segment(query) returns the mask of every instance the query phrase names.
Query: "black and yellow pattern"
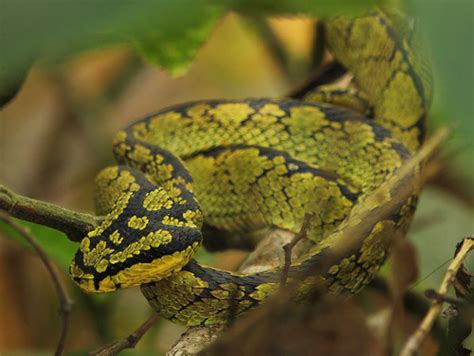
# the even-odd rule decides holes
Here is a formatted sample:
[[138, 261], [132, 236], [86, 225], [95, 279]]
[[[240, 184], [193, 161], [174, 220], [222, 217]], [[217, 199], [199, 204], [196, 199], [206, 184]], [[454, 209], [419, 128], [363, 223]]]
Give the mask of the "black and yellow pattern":
[[202, 223], [221, 231], [245, 233], [269, 226], [296, 232], [300, 229], [306, 213], [312, 213], [308, 236], [315, 243], [305, 257], [293, 262], [289, 276], [301, 278], [301, 285], [295, 296], [301, 298], [314, 283], [324, 283], [335, 293], [356, 292], [369, 282], [385, 259], [389, 246], [389, 236], [398, 230], [407, 228], [416, 204], [416, 196], [411, 197], [388, 219], [367, 228], [366, 237], [358, 248], [329, 268], [325, 275], [316, 276], [311, 273], [324, 255], [330, 253], [332, 244], [342, 237], [337, 228], [347, 223], [370, 193], [388, 179], [420, 145], [425, 133], [425, 117], [431, 91], [426, 69], [414, 55], [410, 41], [403, 36], [407, 31], [398, 32], [390, 17], [381, 12], [354, 18], [338, 17], [327, 22], [328, 44], [338, 59], [354, 76], [356, 85], [343, 89], [333, 86], [320, 87], [309, 93], [303, 101], [286, 99], [211, 100], [178, 105], [161, 111], [135, 123], [117, 134], [113, 151], [120, 166], [106, 168], [98, 175], [96, 201], [98, 213], [106, 216], [102, 224], [84, 238], [71, 266], [71, 277], [87, 292], [108, 292], [138, 284], [152, 306], [165, 318], [188, 325], [222, 323], [228, 318], [230, 308], [242, 312], [262, 302], [278, 288], [280, 269], [249, 275], [243, 275], [201, 266], [191, 258], [202, 243]]

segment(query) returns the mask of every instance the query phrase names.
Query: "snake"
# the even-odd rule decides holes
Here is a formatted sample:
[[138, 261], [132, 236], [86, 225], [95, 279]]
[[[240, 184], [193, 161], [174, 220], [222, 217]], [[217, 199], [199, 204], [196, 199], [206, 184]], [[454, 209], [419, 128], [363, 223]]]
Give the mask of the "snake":
[[426, 117], [430, 102], [432, 86], [429, 65], [421, 58], [411, 28], [390, 11], [376, 10], [355, 16], [341, 15], [330, 18], [324, 22], [327, 46], [332, 54], [353, 77], [350, 87], [327, 84], [311, 89], [302, 99], [280, 98], [216, 99], [185, 103], [166, 108], [139, 120], [118, 132], [112, 148], [118, 164], [103, 169], [96, 177], [95, 199], [97, 214], [104, 217], [100, 224], [83, 238], [70, 266], [70, 276], [84, 292], [106, 293], [138, 285], [149, 303], [163, 318], [188, 326], [226, 323], [231, 311], [241, 314], [263, 303], [279, 290], [282, 267], [246, 274], [223, 270], [202, 265], [193, 258], [206, 239], [205, 227], [211, 227], [223, 239], [233, 233], [243, 235], [268, 227], [298, 233], [306, 216], [310, 216], [306, 236], [311, 245], [304, 254], [291, 262], [288, 277], [300, 281], [293, 293], [300, 300], [317, 283], [322, 283], [333, 294], [356, 293], [371, 281], [385, 260], [390, 249], [390, 236], [397, 231], [406, 231], [416, 209], [417, 193], [413, 194], [389, 216], [366, 228], [362, 242], [324, 270], [315, 274], [313, 268], [330, 252], [335, 240], [345, 238], [336, 233], [341, 224], [351, 219], [355, 211], [374, 190], [389, 179], [420, 147], [426, 134]]

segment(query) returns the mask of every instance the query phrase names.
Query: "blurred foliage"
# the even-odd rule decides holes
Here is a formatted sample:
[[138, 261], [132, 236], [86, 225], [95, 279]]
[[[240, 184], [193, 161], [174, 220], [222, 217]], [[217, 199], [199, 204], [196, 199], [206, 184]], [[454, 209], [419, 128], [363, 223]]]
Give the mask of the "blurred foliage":
[[[409, 234], [410, 239], [416, 248], [418, 256], [419, 280], [413, 287], [417, 290], [421, 292], [429, 288], [433, 288], [439, 285], [445, 273], [446, 269], [454, 254], [456, 245], [464, 236], [468, 236], [474, 232], [473, 214], [471, 209], [467, 209], [465, 205], [451, 196], [436, 189], [428, 188], [422, 194], [418, 207], [415, 221]], [[474, 256], [468, 256], [465, 263], [471, 271], [474, 269]]]
[[2, 0], [2, 8], [0, 20], [2, 33], [0, 47], [2, 54], [0, 65], [0, 78], [2, 83], [8, 83], [7, 88], [18, 81], [17, 75], [22, 72], [36, 59], [55, 59], [81, 49], [121, 42], [131, 42], [149, 61], [162, 67], [175, 74], [183, 73], [194, 57], [198, 48], [204, 43], [218, 18], [227, 10], [234, 8], [245, 11], [254, 11], [324, 15], [364, 9], [373, 4], [375, 0], [367, 0], [355, 2], [347, 0], [333, 1], [324, 0], [316, 1], [233, 1], [179, 0], [173, 1], [161, 0], [111, 1], [91, 2], [87, 1], [55, 0], [31, 1], [19, 0]]
[[474, 141], [472, 137], [474, 130], [474, 91], [473, 87], [474, 79], [474, 43], [473, 39], [474, 29], [474, 2], [470, 0], [436, 0], [408, 0], [409, 9], [417, 19], [424, 41], [429, 49], [429, 54], [435, 70], [435, 95], [431, 118], [437, 125], [447, 125], [455, 128], [454, 144], [462, 150], [455, 160], [460, 167], [460, 171], [468, 177], [470, 184], [468, 188], [474, 190]]
[[17, 72], [36, 59], [56, 59], [78, 50], [121, 42], [132, 42], [156, 63], [173, 72], [179, 72], [190, 63], [196, 51], [207, 37], [215, 22], [222, 12], [218, 7], [202, 0], [154, 1], [141, 0], [133, 1], [106, 1], [94, 2], [88, 1], [54, 0], [32, 1], [2, 0], [1, 27], [2, 34], [0, 45], [2, 52], [1, 78], [5, 78], [6, 74]]

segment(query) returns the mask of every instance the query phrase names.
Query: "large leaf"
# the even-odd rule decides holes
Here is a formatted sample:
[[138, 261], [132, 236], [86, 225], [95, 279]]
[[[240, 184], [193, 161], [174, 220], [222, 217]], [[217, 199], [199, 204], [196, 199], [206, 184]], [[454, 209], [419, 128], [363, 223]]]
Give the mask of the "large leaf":
[[265, 14], [275, 13], [286, 14], [307, 14], [320, 17], [338, 13], [366, 9], [374, 4], [374, 0], [353, 1], [349, 0], [332, 1], [328, 0], [311, 1], [305, 0], [290, 1], [286, 0], [276, 1], [262, 0], [258, 1], [174, 0], [135, 0], [131, 1], [117, 0], [86, 1], [68, 0], [45, 0], [37, 1], [15, 0], [2, 0], [0, 15], [1, 32], [0, 41], [0, 81], [9, 88], [14, 86], [18, 79], [32, 61], [45, 58], [58, 58], [78, 50], [121, 42], [131, 42], [152, 62], [173, 73], [182, 73], [192, 61], [197, 51], [206, 39], [219, 17], [228, 9], [235, 9], [247, 12], [256, 10]]
[[103, 0], [99, 1], [51, 0], [34, 1], [16, 0], [2, 0], [0, 16], [1, 29], [0, 44], [1, 57], [0, 78], [6, 78], [11, 74], [20, 72], [33, 60], [40, 58], [56, 58], [81, 49], [114, 43], [131, 41], [144, 51], [155, 63], [172, 72], [180, 71], [191, 62], [197, 49], [202, 45], [222, 11], [218, 6], [209, 4], [203, 0], [154, 1], [150, 0], [119, 1]]
[[216, 22], [223, 13], [222, 8], [215, 6], [211, 6], [202, 1], [188, 0], [162, 1], [162, 5], [157, 9], [161, 14], [158, 19], [155, 13], [144, 14], [141, 24], [135, 27], [123, 30], [124, 38], [131, 36], [131, 41], [135, 46], [145, 57], [150, 62], [166, 69], [173, 74], [182, 74], [191, 63], [197, 51], [208, 37]]

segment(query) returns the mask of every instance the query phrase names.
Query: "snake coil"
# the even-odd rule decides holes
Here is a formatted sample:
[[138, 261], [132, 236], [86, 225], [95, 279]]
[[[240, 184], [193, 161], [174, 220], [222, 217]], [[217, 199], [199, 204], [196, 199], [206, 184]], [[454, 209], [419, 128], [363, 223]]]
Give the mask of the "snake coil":
[[354, 77], [355, 84], [345, 89], [332, 85], [317, 87], [302, 100], [280, 99], [211, 100], [183, 104], [168, 108], [134, 123], [116, 135], [114, 153], [119, 165], [104, 169], [97, 177], [96, 202], [98, 215], [106, 215], [103, 223], [83, 239], [70, 268], [72, 279], [86, 292], [109, 292], [139, 284], [144, 295], [160, 315], [173, 321], [189, 325], [225, 323], [231, 307], [241, 313], [261, 303], [277, 290], [281, 268], [248, 275], [229, 272], [200, 265], [192, 257], [203, 241], [203, 223], [219, 231], [244, 234], [268, 226], [295, 232], [300, 229], [306, 213], [312, 213], [307, 236], [314, 244], [302, 258], [293, 261], [289, 275], [302, 281], [294, 296], [302, 296], [314, 283], [323, 281], [332, 293], [356, 292], [369, 282], [386, 258], [391, 234], [398, 230], [406, 230], [415, 209], [417, 195], [410, 196], [389, 218], [367, 227], [365, 240], [354, 250], [320, 275], [311, 274], [312, 269], [330, 249], [334, 240], [341, 237], [335, 233], [371, 192], [389, 178], [420, 145], [425, 134], [425, 117], [431, 95], [430, 71], [415, 54], [411, 37], [399, 21], [380, 10], [354, 18], [342, 16], [326, 21], [327, 43], [333, 54]]

